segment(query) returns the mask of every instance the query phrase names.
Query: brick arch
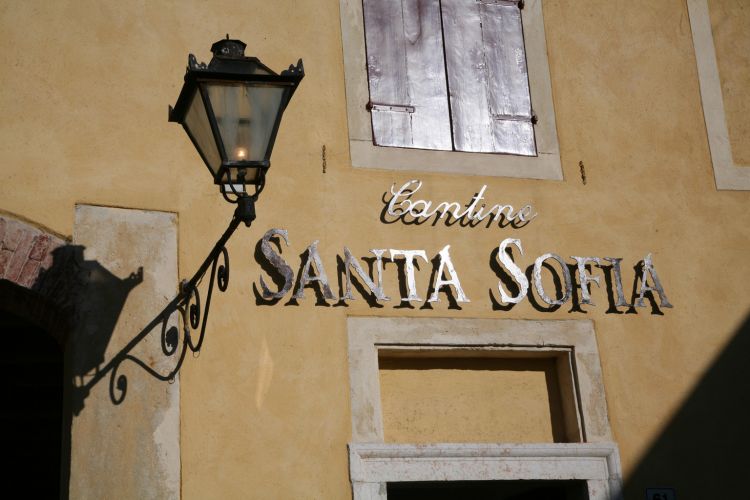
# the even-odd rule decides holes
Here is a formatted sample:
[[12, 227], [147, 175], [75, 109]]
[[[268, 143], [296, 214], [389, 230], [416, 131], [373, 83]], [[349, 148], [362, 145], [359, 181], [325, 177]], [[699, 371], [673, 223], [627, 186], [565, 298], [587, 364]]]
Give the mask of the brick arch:
[[60, 344], [64, 343], [69, 332], [72, 319], [71, 301], [73, 284], [69, 278], [73, 275], [74, 263], [68, 242], [54, 234], [23, 221], [0, 214], [0, 308], [23, 316], [33, 323], [42, 327], [53, 335]]

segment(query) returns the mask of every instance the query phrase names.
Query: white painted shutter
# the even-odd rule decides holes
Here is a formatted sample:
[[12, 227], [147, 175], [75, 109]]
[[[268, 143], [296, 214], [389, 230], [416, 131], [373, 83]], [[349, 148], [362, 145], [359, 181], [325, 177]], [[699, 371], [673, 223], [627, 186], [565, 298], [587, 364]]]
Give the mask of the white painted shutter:
[[452, 144], [444, 59], [439, 0], [363, 0], [370, 105], [375, 145], [444, 150], [452, 150]]
[[500, 0], [442, 0], [443, 25], [454, 144], [457, 151], [496, 152], [530, 156], [536, 155], [529, 87], [520, 10], [516, 2]]

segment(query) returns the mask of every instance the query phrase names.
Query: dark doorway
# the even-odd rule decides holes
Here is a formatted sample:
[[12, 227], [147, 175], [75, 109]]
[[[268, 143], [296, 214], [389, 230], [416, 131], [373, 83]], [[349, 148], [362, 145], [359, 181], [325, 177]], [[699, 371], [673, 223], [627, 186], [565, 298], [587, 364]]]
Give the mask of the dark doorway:
[[3, 466], [5, 478], [3, 487], [8, 491], [21, 491], [26, 498], [60, 498], [60, 482], [63, 410], [64, 353], [61, 347], [49, 333], [18, 316], [0, 310], [0, 396], [2, 403], [0, 410], [0, 446], [6, 459]]
[[453, 481], [431, 482], [400, 482], [387, 484], [387, 500], [462, 500], [466, 499], [477, 500], [588, 500], [588, 493], [585, 481], [540, 481], [527, 480], [523, 481]]

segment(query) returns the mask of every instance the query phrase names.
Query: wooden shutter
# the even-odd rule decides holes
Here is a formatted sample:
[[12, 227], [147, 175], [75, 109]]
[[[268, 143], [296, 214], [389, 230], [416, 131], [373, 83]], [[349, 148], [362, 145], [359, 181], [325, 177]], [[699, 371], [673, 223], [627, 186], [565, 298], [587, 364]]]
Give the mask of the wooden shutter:
[[440, 3], [436, 0], [363, 0], [370, 104], [375, 145], [444, 150], [452, 150], [452, 145], [444, 60], [440, 13]]
[[457, 151], [486, 152], [497, 152], [531, 156], [536, 154], [528, 78], [520, 10], [516, 2], [500, 0], [442, 0], [443, 27], [454, 144]]

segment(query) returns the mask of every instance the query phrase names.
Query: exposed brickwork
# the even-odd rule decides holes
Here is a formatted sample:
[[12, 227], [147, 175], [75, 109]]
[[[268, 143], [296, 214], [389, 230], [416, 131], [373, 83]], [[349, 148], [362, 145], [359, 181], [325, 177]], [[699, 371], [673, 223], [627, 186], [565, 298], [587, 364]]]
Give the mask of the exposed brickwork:
[[[16, 250], [18, 242], [24, 232], [24, 228], [19, 221], [8, 220], [6, 224], [5, 233], [2, 243], [0, 247], [3, 251], [8, 251], [13, 252]], [[33, 227], [28, 229], [33, 230]]]
[[46, 234], [41, 234], [35, 238], [35, 242], [30, 252], [29, 256], [29, 260], [32, 260], [40, 262], [43, 260], [49, 247], [50, 243], [50, 236]]
[[0, 294], [2, 301], [0, 308], [21, 315], [50, 332], [62, 346], [65, 342], [72, 319], [72, 310], [69, 301], [73, 294], [74, 282], [69, 277], [75, 274], [71, 248], [64, 240], [24, 222], [0, 214]]
[[8, 262], [12, 256], [12, 252], [6, 252], [0, 248], [0, 276], [4, 276], [6, 266], [7, 267]]
[[37, 279], [39, 275], [40, 268], [41, 262], [37, 260], [33, 260], [29, 258], [24, 265], [20, 273], [16, 282], [22, 286], [29, 288], [33, 286]]
[[0, 279], [4, 279], [28, 289], [33, 289], [41, 273], [52, 265], [53, 261], [52, 251], [66, 244], [65, 241], [55, 236], [40, 230], [24, 222], [0, 215]]
[[33, 245], [35, 236], [37, 236], [30, 231], [26, 231], [22, 228], [17, 231], [18, 235], [18, 241], [16, 242], [16, 246], [5, 270], [4, 278], [13, 282], [18, 282], [20, 274], [24, 266], [29, 259], [30, 250]]

